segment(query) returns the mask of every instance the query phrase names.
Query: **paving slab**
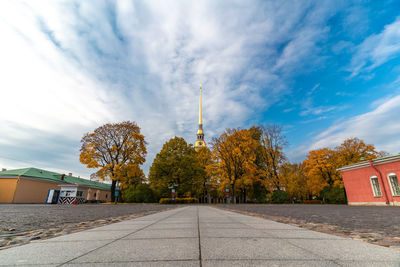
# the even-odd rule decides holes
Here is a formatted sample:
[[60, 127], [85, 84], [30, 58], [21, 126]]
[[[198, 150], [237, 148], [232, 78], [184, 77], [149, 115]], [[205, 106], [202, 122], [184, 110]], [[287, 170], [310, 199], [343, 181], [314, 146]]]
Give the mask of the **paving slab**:
[[8, 265], [73, 266], [400, 266], [400, 251], [357, 241], [308, 230], [294, 226], [217, 209], [210, 206], [184, 206], [179, 208], [68, 235], [62, 236], [0, 251], [0, 266]]
[[124, 240], [118, 240], [94, 251], [88, 254], [78, 258], [70, 263], [89, 263], [123, 261], [127, 262], [148, 261], [183, 260], [199, 260], [198, 238], [176, 238], [174, 239], [146, 239]]

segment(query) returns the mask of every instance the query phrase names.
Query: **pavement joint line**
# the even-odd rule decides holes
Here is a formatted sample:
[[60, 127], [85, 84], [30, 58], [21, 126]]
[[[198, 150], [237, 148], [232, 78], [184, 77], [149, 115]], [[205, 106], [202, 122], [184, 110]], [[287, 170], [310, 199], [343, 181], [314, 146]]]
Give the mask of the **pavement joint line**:
[[201, 243], [200, 226], [200, 219], [199, 212], [199, 208], [197, 205], [197, 218], [198, 232], [198, 236], [199, 252], [199, 263], [200, 267], [202, 267], [202, 260], [201, 247]]
[[[299, 246], [291, 242], [287, 239], [283, 239], [282, 237], [282, 241], [283, 240], [291, 245], [296, 247], [309, 253], [315, 256], [316, 256], [322, 260], [329, 261], [339, 265], [342, 266], [344, 266], [338, 263], [334, 260], [328, 259], [324, 257], [319, 254], [315, 253], [312, 251]], [[266, 231], [268, 231], [268, 229], [257, 229], [252, 226], [249, 224], [243, 223], [232, 218], [232, 216], [230, 216], [227, 214], [226, 216], [230, 217], [232, 220], [237, 222], [238, 223], [246, 225], [246, 226], [256, 230], [259, 230], [265, 233], [270, 234]], [[247, 215], [248, 216], [252, 217], [253, 216]], [[265, 219], [263, 220], [267, 220], [269, 219]], [[284, 230], [286, 229], [281, 229]], [[327, 239], [330, 240], [332, 239]], [[277, 239], [276, 237], [275, 239]], [[300, 237], [299, 239], [301, 239]]]
[[[112, 241], [108, 243], [96, 248], [85, 253], [72, 259], [65, 262], [57, 266], [59, 267], [69, 263], [88, 254], [104, 247], [117, 241], [121, 240], [121, 239], [126, 237], [141, 230], [148, 228], [148, 227], [157, 223], [163, 220], [172, 216], [185, 210], [188, 207], [184, 207], [181, 209], [178, 208], [178, 212], [176, 212], [163, 218], [160, 219], [149, 225], [145, 226], [142, 228], [135, 230], [132, 232], [122, 237], [115, 239]], [[174, 210], [176, 211], [176, 209]]]
[[[154, 240], [163, 239], [194, 239], [198, 237], [159, 237], [161, 238], [151, 237], [147, 238], [141, 237], [137, 237], [139, 238], [135, 238], [123, 239], [126, 240], [151, 240], [156, 239]], [[49, 242], [43, 241], [43, 243], [70, 243], [68, 242], [74, 243], [72, 242], [89, 241], [87, 240], [64, 240], [60, 241], [47, 241]], [[107, 238], [109, 239], [98, 239], [94, 241], [97, 241], [117, 240], [115, 239]], [[136, 233], [137, 232], [133, 232], [128, 234], [129, 235]], [[125, 236], [121, 237], [123, 238], [127, 237]], [[39, 242], [35, 242], [35, 243], [39, 243]], [[142, 229], [137, 229], [140, 230]], [[92, 241], [91, 239], [90, 241]], [[41, 243], [41, 240], [40, 242]]]

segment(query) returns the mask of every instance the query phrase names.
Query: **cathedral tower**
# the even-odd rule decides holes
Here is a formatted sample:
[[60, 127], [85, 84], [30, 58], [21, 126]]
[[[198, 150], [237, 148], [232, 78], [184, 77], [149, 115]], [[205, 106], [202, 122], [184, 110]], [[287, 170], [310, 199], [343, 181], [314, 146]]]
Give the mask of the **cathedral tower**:
[[195, 143], [195, 147], [196, 151], [198, 151], [200, 147], [205, 147], [206, 145], [204, 140], [204, 136], [202, 120], [202, 101], [201, 90], [202, 88], [200, 84], [200, 92], [199, 109], [199, 128], [197, 132], [197, 139]]

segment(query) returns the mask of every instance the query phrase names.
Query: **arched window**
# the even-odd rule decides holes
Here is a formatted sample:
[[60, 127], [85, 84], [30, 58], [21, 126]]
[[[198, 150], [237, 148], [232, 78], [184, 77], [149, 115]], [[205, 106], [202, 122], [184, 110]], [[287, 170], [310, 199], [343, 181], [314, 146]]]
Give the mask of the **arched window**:
[[382, 195], [382, 193], [380, 187], [379, 181], [377, 177], [378, 176], [371, 176], [370, 179], [371, 184], [374, 196], [375, 197], [381, 197]]
[[395, 173], [389, 173], [388, 176], [388, 178], [392, 193], [393, 196], [400, 196], [400, 188], [399, 184], [398, 179]]

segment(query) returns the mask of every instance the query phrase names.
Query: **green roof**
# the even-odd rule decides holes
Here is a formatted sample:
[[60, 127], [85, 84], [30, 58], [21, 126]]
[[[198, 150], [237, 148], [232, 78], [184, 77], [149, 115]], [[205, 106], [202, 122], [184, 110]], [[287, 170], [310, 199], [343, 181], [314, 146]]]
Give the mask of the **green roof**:
[[24, 168], [22, 169], [17, 169], [4, 171], [0, 171], [0, 176], [19, 176], [24, 177], [35, 178], [48, 181], [60, 183], [71, 184], [77, 184], [93, 188], [105, 190], [110, 190], [111, 185], [99, 182], [92, 181], [85, 179], [77, 177], [65, 175], [63, 180], [61, 180], [62, 174], [36, 168]]

